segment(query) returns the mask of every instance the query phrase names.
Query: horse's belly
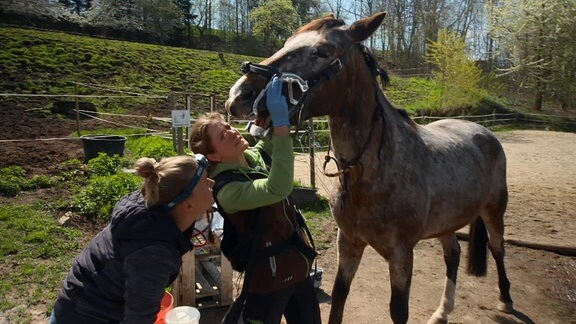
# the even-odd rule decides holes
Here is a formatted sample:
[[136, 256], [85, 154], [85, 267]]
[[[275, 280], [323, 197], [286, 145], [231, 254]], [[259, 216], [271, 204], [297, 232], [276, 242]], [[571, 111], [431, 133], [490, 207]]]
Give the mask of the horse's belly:
[[[424, 230], [425, 221], [424, 223], [425, 215], [424, 210], [417, 211], [397, 212], [394, 208], [390, 208], [392, 204], [388, 204], [385, 200], [374, 200], [370, 203], [359, 203], [349, 197], [346, 198], [333, 200], [332, 209], [332, 213], [335, 220], [341, 233], [350, 239], [359, 240], [367, 244], [394, 247], [400, 239], [404, 243], [412, 242], [415, 244], [419, 239]], [[404, 238], [407, 235], [411, 237], [408, 239]], [[369, 196], [368, 193], [363, 196]]]
[[468, 205], [456, 204], [450, 205], [446, 204], [442, 204], [440, 208], [433, 205], [427, 218], [426, 228], [422, 238], [424, 239], [433, 237], [437, 237], [452, 233], [472, 222], [476, 217], [480, 215], [481, 203], [474, 203]]

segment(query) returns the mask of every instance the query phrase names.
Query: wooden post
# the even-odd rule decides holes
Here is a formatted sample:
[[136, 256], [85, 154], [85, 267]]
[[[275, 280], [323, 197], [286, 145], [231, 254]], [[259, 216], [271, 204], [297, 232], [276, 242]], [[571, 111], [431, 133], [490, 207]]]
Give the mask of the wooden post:
[[75, 81], [74, 86], [74, 93], [75, 97], [74, 98], [75, 102], [75, 106], [76, 124], [77, 132], [78, 136], [81, 136], [80, 127], [80, 119], [79, 106], [78, 89], [78, 85]]
[[183, 131], [183, 127], [178, 127], [176, 130], [176, 138], [177, 154], [179, 155], [183, 155], [184, 153], [184, 146]]
[[[188, 115], [190, 115], [191, 105], [191, 99], [189, 94], [186, 94], [186, 108]], [[188, 142], [189, 136], [189, 127], [186, 127], [185, 137], [185, 141]]]
[[310, 154], [309, 158], [310, 162], [310, 183], [312, 188], [316, 188], [315, 181], [315, 142], [314, 127], [313, 118], [309, 118], [309, 142]]
[[231, 264], [225, 256], [221, 253], [221, 266], [220, 293], [221, 293], [220, 297], [220, 301], [221, 305], [230, 305], [233, 300], [233, 270]]
[[215, 109], [215, 97], [213, 93], [211, 96], [210, 94], [210, 112], [213, 113]]
[[[173, 127], [172, 130], [172, 134], [174, 146], [174, 148], [177, 152], [178, 155], [183, 155], [184, 153], [183, 138], [183, 132], [182, 127]], [[176, 97], [174, 93], [169, 94], [169, 104], [171, 111], [175, 110], [176, 102]]]
[[175, 280], [173, 288], [173, 293], [175, 300], [174, 302], [175, 306], [196, 306], [196, 290], [195, 285], [196, 281], [195, 274], [195, 253], [193, 249], [182, 256], [182, 263], [178, 278]]

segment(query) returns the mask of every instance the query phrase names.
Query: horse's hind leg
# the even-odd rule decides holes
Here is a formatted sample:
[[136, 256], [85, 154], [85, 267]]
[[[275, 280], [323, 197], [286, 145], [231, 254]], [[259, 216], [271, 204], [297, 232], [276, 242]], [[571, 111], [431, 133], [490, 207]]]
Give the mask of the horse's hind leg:
[[439, 306], [429, 320], [427, 324], [440, 323], [447, 323], [448, 319], [448, 315], [454, 308], [455, 291], [457, 274], [460, 258], [460, 246], [455, 234], [451, 234], [439, 238], [443, 248], [444, 260], [446, 267], [446, 274], [443, 295]]
[[364, 242], [354, 241], [344, 236], [340, 229], [338, 233], [337, 245], [338, 249], [338, 269], [332, 292], [332, 304], [330, 312], [329, 323], [332, 324], [338, 324], [342, 322], [345, 303], [349, 292], [351, 283], [359, 266], [366, 245]]
[[510, 293], [510, 283], [507, 276], [504, 263], [505, 250], [504, 245], [504, 216], [507, 200], [507, 191], [504, 190], [500, 198], [500, 203], [495, 205], [491, 208], [487, 208], [482, 214], [482, 218], [486, 225], [489, 236], [489, 248], [496, 264], [498, 275], [498, 282], [500, 293], [498, 307], [497, 305], [498, 310], [505, 312], [513, 312], [513, 302]]

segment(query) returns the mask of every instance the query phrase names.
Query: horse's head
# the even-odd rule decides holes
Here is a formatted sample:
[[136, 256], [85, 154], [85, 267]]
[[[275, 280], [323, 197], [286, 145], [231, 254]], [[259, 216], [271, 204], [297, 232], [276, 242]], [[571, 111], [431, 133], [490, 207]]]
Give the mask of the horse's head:
[[315, 116], [327, 115], [350, 102], [353, 89], [349, 89], [351, 84], [366, 85], [359, 84], [360, 80], [352, 79], [359, 67], [352, 57], [354, 51], [361, 52], [356, 44], [366, 40], [380, 25], [387, 13], [383, 12], [359, 20], [349, 26], [332, 15], [315, 20], [299, 28], [285, 43], [283, 48], [259, 64], [244, 63], [242, 68], [245, 75], [241, 77], [231, 89], [226, 104], [227, 110], [236, 117], [245, 117], [254, 112], [261, 121], [267, 117], [264, 94], [271, 77], [278, 74], [286, 83], [284, 93], [295, 108], [291, 110], [291, 123]]

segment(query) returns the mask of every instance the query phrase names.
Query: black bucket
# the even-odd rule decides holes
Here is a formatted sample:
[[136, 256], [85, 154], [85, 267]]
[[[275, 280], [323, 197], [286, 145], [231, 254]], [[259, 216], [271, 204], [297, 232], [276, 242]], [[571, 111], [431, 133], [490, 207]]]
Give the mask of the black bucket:
[[291, 196], [296, 207], [301, 208], [308, 206], [313, 204], [316, 199], [316, 195], [317, 189], [304, 187], [294, 187]]
[[105, 153], [109, 156], [118, 155], [123, 156], [126, 137], [122, 136], [114, 135], [89, 135], [85, 136], [80, 136], [82, 141], [84, 150], [84, 161], [87, 162], [93, 158], [98, 157], [99, 153]]

